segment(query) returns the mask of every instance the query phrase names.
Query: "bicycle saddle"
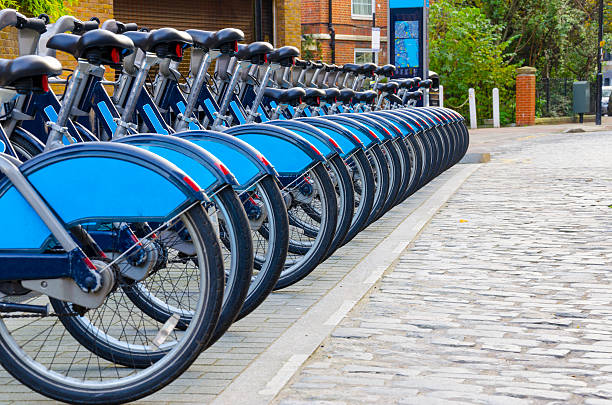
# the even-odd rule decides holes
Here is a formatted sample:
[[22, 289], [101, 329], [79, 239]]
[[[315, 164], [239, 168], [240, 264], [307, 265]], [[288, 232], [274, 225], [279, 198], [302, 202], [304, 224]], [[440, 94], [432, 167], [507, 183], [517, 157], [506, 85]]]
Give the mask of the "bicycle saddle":
[[339, 91], [339, 95], [336, 100], [343, 102], [348, 103], [346, 102], [350, 103], [352, 98], [355, 96], [355, 91], [351, 89], [346, 88]]
[[135, 46], [146, 52], [155, 52], [160, 58], [170, 58], [179, 62], [183, 55], [183, 48], [187, 45], [191, 45], [192, 41], [191, 37], [188, 33], [171, 28], [162, 28], [147, 32], [138, 31], [134, 32], [130, 31], [123, 34], [134, 42]]
[[315, 69], [320, 69], [324, 68], [324, 64], [320, 61], [315, 61], [317, 62], [311, 62], [311, 66]]
[[390, 101], [393, 103], [399, 104], [403, 104], [402, 99], [397, 96], [398, 95], [392, 94], [387, 94], [385, 97]]
[[386, 83], [378, 83], [376, 87], [376, 90], [389, 93], [392, 94], [396, 93], [398, 88], [399, 87], [397, 82], [390, 82]]
[[283, 104], [296, 105], [301, 102], [302, 98], [306, 96], [306, 92], [303, 88], [297, 87], [292, 87], [294, 88], [286, 89], [266, 88], [264, 92], [264, 96]]
[[32, 55], [25, 55], [12, 60], [4, 59], [0, 59], [0, 86], [13, 86], [17, 88], [18, 92], [23, 92], [40, 90], [44, 91], [48, 91], [48, 85], [43, 76], [59, 76], [62, 72], [62, 65], [58, 60], [52, 57]]
[[358, 71], [359, 74], [362, 74], [368, 76], [372, 76], [377, 67], [378, 66], [373, 63], [366, 63], [362, 65]]
[[433, 81], [430, 79], [425, 79], [427, 80], [423, 80], [419, 81], [418, 86], [420, 88], [426, 88], [428, 89], [432, 87]]
[[272, 45], [267, 42], [260, 41], [245, 45], [241, 45], [236, 53], [236, 57], [240, 60], [250, 60], [254, 64], [261, 64], [266, 63], [267, 59], [266, 56], [274, 49]]
[[393, 81], [397, 83], [398, 83], [399, 88], [405, 89], [409, 89], [413, 87], [415, 83], [413, 79], [407, 78], [405, 79], [397, 79]]
[[107, 64], [112, 66], [116, 66], [121, 62], [122, 58], [134, 52], [134, 45], [131, 39], [126, 36], [115, 34], [109, 31], [100, 29], [96, 29], [87, 32], [80, 36], [72, 34], [61, 33], [55, 35], [48, 41], [47, 46], [49, 48], [63, 51], [72, 55], [76, 58], [86, 58], [90, 63], [99, 64]]
[[358, 74], [359, 71], [361, 67], [361, 65], [360, 65], [348, 63], [342, 66], [341, 70], [345, 72]]
[[218, 31], [208, 31], [192, 29], [189, 29], [185, 31], [191, 36], [193, 43], [194, 47], [200, 48], [206, 50], [206, 51], [210, 49], [215, 40], [215, 35]]
[[[244, 34], [241, 30], [233, 28], [226, 28], [218, 31], [214, 34], [213, 38], [211, 38], [208, 44], [209, 48], [215, 50], [220, 50], [224, 53], [230, 53], [229, 50], [233, 52], [237, 52], [237, 42], [244, 41]], [[224, 52], [226, 50], [229, 52]]]
[[290, 46], [284, 46], [274, 50], [268, 54], [268, 61], [275, 63], [279, 63], [282, 65], [288, 61], [290, 67], [293, 63], [293, 59], [300, 55], [300, 51], [296, 47]]
[[311, 62], [306, 60], [296, 59], [295, 62], [295, 66], [299, 68], [307, 68], [309, 65], [310, 67]]
[[380, 67], [375, 70], [375, 73], [379, 75], [387, 77], [391, 77], [394, 75], [396, 68], [395, 66], [390, 64], [386, 64], [386, 65]]
[[413, 92], [409, 92], [405, 93], [405, 98], [406, 96], [407, 100], [418, 100], [422, 97], [423, 93], [420, 91], [415, 91]]
[[323, 63], [323, 67], [325, 72], [329, 72], [333, 71], [333, 69], [334, 65], [330, 65], [330, 64]]
[[367, 90], [369, 91], [355, 92], [355, 94], [354, 99], [359, 102], [370, 103], [371, 103], [375, 100], [377, 96], [376, 92], [375, 92], [371, 90]]
[[321, 100], [325, 98], [326, 94], [324, 90], [313, 88], [307, 88], [306, 87], [305, 92], [304, 102], [312, 106], [319, 106]]
[[323, 90], [325, 94], [324, 99], [325, 97], [325, 101], [335, 103], [340, 95], [340, 91], [336, 88], [329, 88]]

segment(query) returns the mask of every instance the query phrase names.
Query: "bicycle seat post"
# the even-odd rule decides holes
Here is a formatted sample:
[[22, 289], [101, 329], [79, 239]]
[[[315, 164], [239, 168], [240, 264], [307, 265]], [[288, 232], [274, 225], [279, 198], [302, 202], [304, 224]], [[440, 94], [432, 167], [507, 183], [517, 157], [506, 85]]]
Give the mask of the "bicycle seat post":
[[113, 135], [115, 139], [128, 135], [128, 130], [132, 128], [131, 120], [137, 105], [138, 99], [143, 88], [150, 69], [158, 60], [157, 54], [150, 52], [146, 52], [142, 60], [141, 65], [132, 84], [124, 109], [120, 118], [117, 123], [117, 127]]
[[64, 96], [64, 101], [60, 109], [56, 122], [46, 122], [50, 129], [47, 142], [44, 150], [47, 151], [64, 146], [63, 140], [64, 136], [72, 143], [72, 139], [68, 134], [68, 130], [66, 125], [70, 117], [71, 112], [79, 94], [84, 85], [89, 74], [88, 72], [91, 66], [87, 60], [83, 59], [78, 59], [77, 65], [66, 88]]
[[212, 61], [212, 58], [210, 52], [205, 52], [199, 66], [198, 71], [194, 79], [188, 96], [184, 113], [179, 115], [175, 129], [179, 132], [188, 129], [190, 123], [193, 118], [192, 117], [194, 111], [200, 95], [200, 91], [206, 82], [209, 68]]
[[218, 113], [216, 113], [215, 119], [211, 127], [213, 130], [222, 131], [226, 128], [222, 125], [222, 121], [229, 118], [224, 116], [228, 110], [235, 89], [238, 83], [240, 73], [244, 65], [244, 62], [235, 57], [235, 64], [230, 82], [226, 91], [220, 107]]
[[247, 111], [246, 123], [251, 123], [260, 115], [257, 111], [263, 99], [265, 90], [269, 81], [271, 74], [279, 69], [280, 69], [281, 65], [277, 63], [269, 63], [265, 70], [264, 75], [258, 87], [255, 99], [251, 107]]

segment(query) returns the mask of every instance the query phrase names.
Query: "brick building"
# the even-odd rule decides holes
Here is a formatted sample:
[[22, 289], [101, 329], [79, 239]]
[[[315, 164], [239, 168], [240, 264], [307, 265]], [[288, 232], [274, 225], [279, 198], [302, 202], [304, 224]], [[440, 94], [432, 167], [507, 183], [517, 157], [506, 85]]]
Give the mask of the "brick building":
[[[348, 63], [361, 63], [372, 60], [371, 45], [372, 15], [372, 0], [301, 0], [301, 15], [302, 32], [308, 41], [307, 45], [315, 57], [325, 61], [339, 64]], [[376, 63], [386, 63], [388, 59], [387, 54], [387, 10], [388, 0], [376, 0], [375, 26], [381, 28], [381, 50], [376, 57]]]
[[[193, 28], [207, 30], [215, 30], [228, 27], [241, 28], [245, 33], [246, 41], [264, 40], [272, 43], [276, 46], [289, 45], [301, 47], [301, 27], [300, 0], [234, 0], [212, 1], [176, 0], [78, 0], [75, 5], [70, 6], [73, 16], [86, 20], [96, 15], [102, 22], [111, 18], [126, 22], [135, 22], [148, 28], [173, 27], [179, 29]], [[17, 37], [15, 28], [9, 27], [0, 32], [0, 45], [1, 57], [10, 58], [17, 56]], [[61, 56], [62, 62], [71, 63], [68, 58]]]

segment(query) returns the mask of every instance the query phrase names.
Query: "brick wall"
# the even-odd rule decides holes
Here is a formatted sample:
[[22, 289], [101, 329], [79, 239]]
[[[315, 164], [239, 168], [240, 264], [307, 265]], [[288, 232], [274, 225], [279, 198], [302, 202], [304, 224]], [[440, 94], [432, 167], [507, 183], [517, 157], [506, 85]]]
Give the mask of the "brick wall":
[[531, 67], [522, 67], [517, 70], [516, 89], [516, 124], [519, 126], [535, 125], [535, 110], [536, 88], [536, 69]]
[[299, 50], [301, 43], [301, 22], [302, 14], [300, 6], [300, 0], [276, 0], [276, 32], [277, 46], [296, 46]]
[[[371, 49], [371, 36], [372, 20], [353, 18], [351, 11], [351, 0], [332, 0], [332, 21], [336, 34], [336, 57], [335, 61], [337, 64], [350, 63], [354, 62], [354, 52], [356, 48]], [[329, 34], [328, 23], [329, 0], [301, 0], [302, 14], [302, 33], [324, 36], [319, 41], [321, 45], [321, 53], [318, 57], [327, 62], [331, 62], [331, 55], [330, 40], [326, 38]], [[387, 37], [387, 0], [376, 0], [376, 26], [381, 28], [381, 37]], [[387, 62], [387, 42], [382, 40], [378, 63], [383, 64]]]

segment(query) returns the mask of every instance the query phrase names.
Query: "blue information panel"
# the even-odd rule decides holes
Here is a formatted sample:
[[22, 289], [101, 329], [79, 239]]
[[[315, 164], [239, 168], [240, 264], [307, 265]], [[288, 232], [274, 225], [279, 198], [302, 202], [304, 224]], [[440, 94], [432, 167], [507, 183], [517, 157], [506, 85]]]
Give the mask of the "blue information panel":
[[396, 77], [412, 77], [417, 76], [425, 78], [427, 72], [426, 31], [426, 20], [428, 1], [420, 0], [391, 0], [389, 4], [389, 25], [390, 31], [389, 48], [390, 63], [394, 64], [397, 68]]

